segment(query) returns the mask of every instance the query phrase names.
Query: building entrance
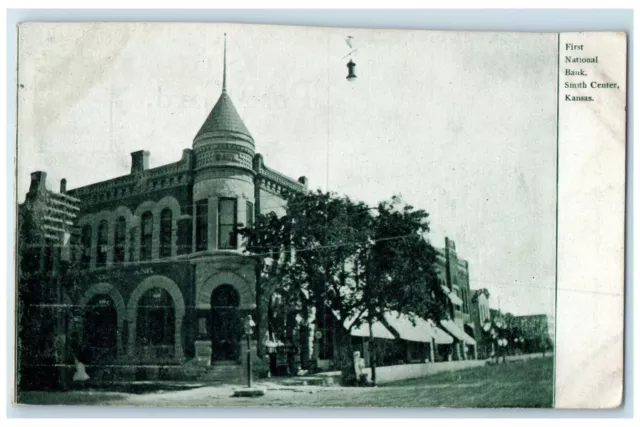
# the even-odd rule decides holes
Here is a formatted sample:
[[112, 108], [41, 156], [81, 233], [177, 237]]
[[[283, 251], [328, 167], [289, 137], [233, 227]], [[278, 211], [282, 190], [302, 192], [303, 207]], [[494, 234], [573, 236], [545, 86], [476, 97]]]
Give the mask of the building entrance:
[[209, 328], [212, 346], [212, 350], [211, 361], [239, 360], [239, 341], [242, 335], [242, 323], [238, 309], [239, 303], [239, 296], [235, 289], [230, 285], [220, 285], [212, 292], [211, 299], [211, 310], [209, 322]]

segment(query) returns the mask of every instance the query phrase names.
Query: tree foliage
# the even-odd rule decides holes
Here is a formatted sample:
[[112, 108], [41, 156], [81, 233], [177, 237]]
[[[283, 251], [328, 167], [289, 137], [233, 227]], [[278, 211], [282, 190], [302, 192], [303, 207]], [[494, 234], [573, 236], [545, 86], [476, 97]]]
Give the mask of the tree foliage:
[[368, 322], [384, 321], [384, 314], [391, 311], [432, 318], [437, 321], [444, 315], [442, 295], [434, 270], [435, 250], [424, 237], [429, 230], [428, 214], [403, 203], [398, 196], [373, 208], [364, 203], [331, 193], [318, 191], [288, 195], [285, 215], [279, 216], [273, 213], [257, 216], [254, 227], [240, 231], [247, 239], [246, 250], [256, 258], [264, 292], [278, 292], [284, 300], [283, 307], [297, 315], [304, 326], [311, 310], [331, 309], [342, 324], [347, 318], [346, 328], [351, 329]]
[[417, 315], [437, 321], [446, 316], [444, 295], [440, 289], [434, 266], [436, 258], [435, 250], [425, 239], [425, 235], [429, 232], [428, 213], [423, 210], [417, 210], [411, 205], [403, 204], [401, 198], [395, 197], [390, 201], [378, 203], [377, 214], [374, 218], [371, 245], [365, 260], [368, 278], [365, 282], [366, 298], [362, 305], [368, 305], [372, 321], [384, 321], [384, 314], [393, 311], [406, 314], [413, 320], [413, 316]]
[[[492, 310], [492, 319], [486, 323], [483, 328], [483, 333], [486, 339], [493, 344], [495, 350], [502, 348], [503, 354], [530, 353], [534, 353], [550, 351], [553, 347], [553, 343], [548, 331], [546, 321], [543, 321], [542, 317], [534, 316], [526, 316], [518, 317], [508, 312], [503, 314]], [[504, 340], [504, 345], [500, 345], [500, 340]]]

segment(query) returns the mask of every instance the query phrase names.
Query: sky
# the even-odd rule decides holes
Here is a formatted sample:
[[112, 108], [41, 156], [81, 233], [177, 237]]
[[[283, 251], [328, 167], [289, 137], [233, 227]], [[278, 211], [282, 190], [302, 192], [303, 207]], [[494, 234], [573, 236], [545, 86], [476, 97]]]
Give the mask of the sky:
[[[269, 167], [293, 178], [306, 175], [312, 188], [328, 189], [373, 204], [400, 194], [405, 202], [430, 213], [430, 242], [442, 248], [446, 235], [455, 241], [458, 255], [469, 262], [471, 288], [488, 288], [492, 307], [518, 314], [554, 314], [556, 202], [556, 34], [439, 32], [214, 24], [71, 24], [21, 25], [19, 55], [17, 198], [23, 202], [31, 171], [46, 171], [50, 188], [57, 190], [60, 178], [67, 178], [69, 189], [128, 174], [133, 150], [149, 149], [151, 168], [179, 160], [221, 93], [224, 33], [227, 33], [227, 90]], [[349, 83], [346, 79], [349, 57], [356, 63], [357, 80]], [[345, 37], [352, 35], [357, 51], [351, 55]]]

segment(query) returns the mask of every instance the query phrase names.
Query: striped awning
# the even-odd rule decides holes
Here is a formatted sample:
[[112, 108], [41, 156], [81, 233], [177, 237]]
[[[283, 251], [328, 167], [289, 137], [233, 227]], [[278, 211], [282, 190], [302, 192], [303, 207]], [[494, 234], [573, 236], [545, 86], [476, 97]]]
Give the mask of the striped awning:
[[[432, 339], [437, 344], [451, 344], [454, 340], [451, 336], [441, 329], [430, 319], [426, 320], [418, 316], [414, 316], [415, 326], [408, 315], [394, 311], [385, 314], [385, 319], [388, 325], [398, 333], [401, 339], [406, 341], [432, 343]], [[374, 338], [387, 339], [391, 340], [395, 339], [395, 335], [381, 322], [377, 321], [372, 324], [372, 334]], [[370, 336], [369, 324], [366, 322], [363, 323], [351, 329], [350, 335], [358, 337], [369, 338]], [[349, 318], [342, 323], [347, 330], [355, 320], [355, 318]], [[334, 316], [339, 320], [339, 314], [334, 311]]]
[[440, 328], [430, 319], [428, 320], [432, 326], [432, 330], [434, 333], [434, 340], [436, 344], [450, 344], [453, 342], [453, 338], [446, 332], [444, 331]]
[[449, 344], [454, 341], [450, 336], [440, 329], [430, 320], [426, 320], [418, 316], [414, 316], [414, 323], [408, 315], [396, 312], [390, 312], [385, 315], [385, 319], [390, 326], [397, 331], [401, 339], [414, 342], [425, 342], [429, 343], [433, 340], [438, 344]]
[[441, 320], [441, 325], [453, 336], [457, 339], [464, 342], [468, 345], [476, 345], [475, 340], [467, 334], [452, 320], [447, 319], [445, 320]]
[[[388, 339], [394, 340], [395, 336], [380, 322], [374, 322], [371, 328], [372, 334], [370, 332], [369, 324], [366, 322], [362, 322], [361, 324], [352, 328], [350, 334], [352, 336], [369, 338], [371, 335], [375, 338]], [[343, 323], [344, 327], [348, 330], [351, 325], [356, 319], [356, 317], [346, 319]], [[339, 319], [338, 313], [334, 311], [334, 315]]]
[[[371, 329], [373, 333], [372, 334], [374, 338], [388, 339], [392, 340], [395, 339], [394, 335], [380, 322], [376, 322], [372, 324]], [[370, 331], [368, 322], [353, 328], [351, 332], [351, 336], [363, 337], [367, 338], [370, 337]]]

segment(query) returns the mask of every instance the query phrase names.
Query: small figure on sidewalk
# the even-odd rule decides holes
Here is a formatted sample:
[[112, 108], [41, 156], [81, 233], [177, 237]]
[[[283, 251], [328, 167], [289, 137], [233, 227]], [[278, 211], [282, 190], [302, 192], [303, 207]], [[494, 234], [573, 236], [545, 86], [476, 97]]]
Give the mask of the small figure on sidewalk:
[[73, 381], [81, 381], [83, 382], [89, 380], [90, 378], [86, 371], [85, 365], [81, 362], [75, 357], [74, 358], [76, 371], [73, 376]]
[[365, 371], [366, 365], [364, 358], [360, 357], [360, 351], [355, 351], [353, 355], [354, 368], [356, 377], [357, 385], [360, 386], [373, 386], [373, 383], [369, 379], [368, 375]]

